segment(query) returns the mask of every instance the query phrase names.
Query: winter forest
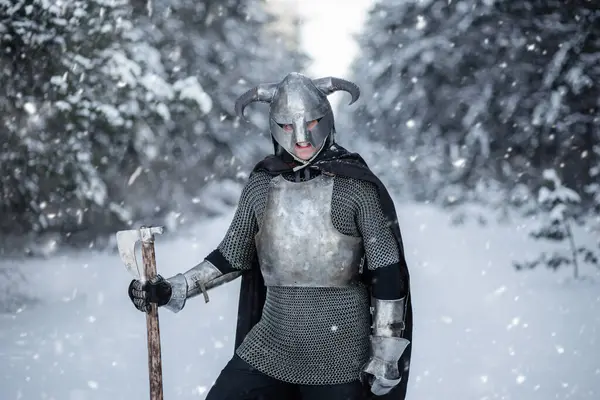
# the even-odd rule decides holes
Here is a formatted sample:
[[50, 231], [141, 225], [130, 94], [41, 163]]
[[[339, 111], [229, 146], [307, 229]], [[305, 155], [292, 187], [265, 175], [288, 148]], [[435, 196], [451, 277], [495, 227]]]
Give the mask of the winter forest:
[[[281, 81], [292, 70], [317, 78], [335, 75], [360, 86], [360, 100], [349, 106], [349, 94], [335, 94], [336, 141], [361, 155], [391, 192], [398, 213], [414, 294], [415, 329], [408, 399], [507, 400], [600, 399], [600, 4], [593, 0], [365, 0], [364, 21], [346, 36], [357, 49], [344, 72], [314, 71], [316, 44], [302, 40], [309, 19], [323, 13], [330, 2], [334, 11], [319, 36], [338, 29], [353, 0], [304, 1], [275, 0], [0, 0], [0, 399], [91, 400], [149, 398], [145, 319], [130, 303], [126, 289], [131, 279], [116, 251], [115, 231], [147, 225], [164, 225], [165, 233], [156, 242], [158, 272], [167, 277], [191, 268], [215, 248], [225, 234], [253, 165], [273, 151], [266, 104], [248, 106], [245, 121], [235, 116], [234, 102], [242, 93], [260, 83]], [[202, 399], [232, 354], [239, 282], [214, 289], [209, 305], [197, 299], [178, 314], [160, 310], [165, 399]]]

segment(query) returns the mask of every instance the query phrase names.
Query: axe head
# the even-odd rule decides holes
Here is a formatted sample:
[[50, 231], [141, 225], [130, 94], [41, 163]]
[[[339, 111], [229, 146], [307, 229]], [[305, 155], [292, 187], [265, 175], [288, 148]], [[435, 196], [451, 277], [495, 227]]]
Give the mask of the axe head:
[[127, 269], [135, 278], [144, 281], [146, 280], [143, 268], [139, 268], [135, 253], [135, 249], [136, 243], [140, 241], [145, 242], [154, 242], [154, 234], [163, 234], [163, 227], [143, 227], [139, 229], [119, 231], [116, 233], [117, 243], [119, 254]]

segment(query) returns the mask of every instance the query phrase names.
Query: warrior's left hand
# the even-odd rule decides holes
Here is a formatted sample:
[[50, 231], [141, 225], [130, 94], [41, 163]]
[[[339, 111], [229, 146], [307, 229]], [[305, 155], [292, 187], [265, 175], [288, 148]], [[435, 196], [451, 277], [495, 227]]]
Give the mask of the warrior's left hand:
[[388, 393], [396, 386], [400, 383], [401, 379], [399, 375], [397, 367], [389, 363], [374, 357], [372, 357], [365, 365], [362, 370], [360, 377], [361, 381], [368, 386], [369, 386], [372, 393], [377, 396], [382, 396]]

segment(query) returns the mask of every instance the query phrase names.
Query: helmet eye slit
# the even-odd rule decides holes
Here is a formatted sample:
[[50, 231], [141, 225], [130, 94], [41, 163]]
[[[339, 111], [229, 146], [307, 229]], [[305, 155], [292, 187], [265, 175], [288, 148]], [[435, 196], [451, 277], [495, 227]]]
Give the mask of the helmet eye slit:
[[288, 132], [292, 132], [293, 130], [293, 125], [291, 124], [287, 124], [277, 123], [277, 125], [285, 131]]
[[[287, 132], [292, 132], [294, 128], [292, 124], [278, 123], [276, 124], [282, 129]], [[309, 130], [315, 127], [320, 121], [323, 117], [320, 117], [320, 118], [306, 122], [306, 126]]]
[[320, 118], [307, 122], [307, 129], [311, 130], [312, 129], [318, 124], [321, 119], [322, 118]]

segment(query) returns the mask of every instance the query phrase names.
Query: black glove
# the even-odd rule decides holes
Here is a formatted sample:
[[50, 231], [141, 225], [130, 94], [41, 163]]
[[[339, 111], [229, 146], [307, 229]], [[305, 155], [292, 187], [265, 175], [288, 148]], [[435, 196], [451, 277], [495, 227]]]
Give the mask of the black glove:
[[128, 289], [128, 293], [131, 300], [137, 309], [144, 312], [149, 312], [151, 308], [151, 303], [155, 303], [159, 306], [165, 305], [170, 299], [172, 291], [171, 286], [162, 276], [158, 275], [150, 281], [143, 283], [139, 280], [132, 280]]

